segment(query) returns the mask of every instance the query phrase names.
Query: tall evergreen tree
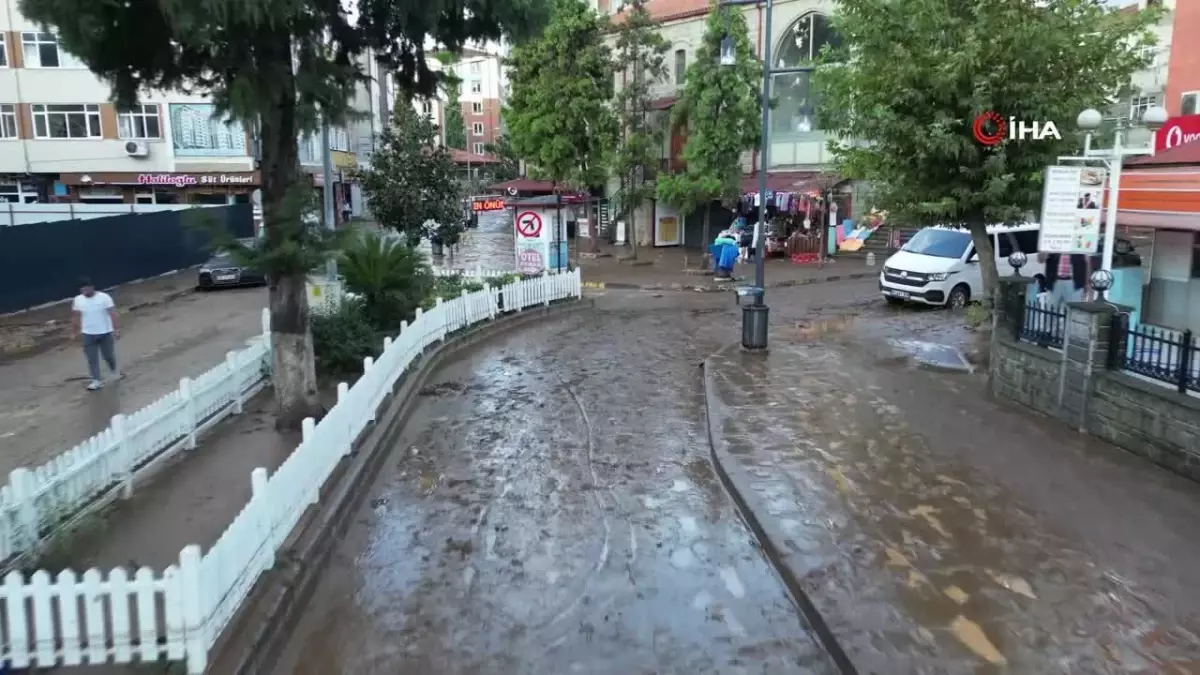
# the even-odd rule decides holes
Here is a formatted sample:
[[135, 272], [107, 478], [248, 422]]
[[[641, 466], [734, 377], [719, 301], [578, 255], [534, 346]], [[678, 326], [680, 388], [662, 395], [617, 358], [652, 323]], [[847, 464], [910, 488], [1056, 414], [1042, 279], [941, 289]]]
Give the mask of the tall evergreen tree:
[[120, 106], [134, 105], [145, 91], [186, 89], [211, 94], [219, 112], [257, 131], [260, 146], [265, 238], [263, 258], [271, 275], [270, 300], [274, 384], [281, 428], [298, 428], [304, 416], [320, 415], [305, 283], [313, 257], [322, 255], [322, 238], [313, 235], [289, 195], [299, 184], [298, 135], [316, 129], [321, 115], [336, 123], [344, 121], [353, 90], [366, 79], [361, 63], [369, 50], [391, 67], [401, 88], [427, 95], [435, 91], [440, 79], [426, 64], [424, 46], [429, 41], [456, 52], [469, 39], [499, 39], [507, 33], [516, 38], [536, 32], [546, 8], [543, 0], [434, 0], [415, 6], [396, 0], [352, 0], [343, 3], [314, 0], [211, 0], [147, 2], [96, 2], [89, 0], [21, 0], [22, 15], [57, 32], [65, 48], [112, 85], [114, 98]]
[[[1078, 113], [1087, 108], [1106, 109], [1110, 97], [1130, 81], [1131, 74], [1145, 64], [1145, 48], [1155, 43], [1150, 27], [1160, 14], [1156, 10], [1128, 13], [1091, 0], [972, 0], [948, 3], [938, 0], [840, 0], [833, 24], [844, 40], [844, 47], [825, 56], [829, 64], [817, 69], [814, 83], [820, 96], [819, 124], [835, 138], [856, 140], [830, 143], [840, 175], [870, 181], [880, 207], [917, 221], [968, 225], [978, 254], [986, 295], [982, 300], [990, 304], [998, 278], [988, 224], [1021, 220], [1040, 206], [1044, 167], [1077, 149], [1078, 140], [1070, 131]], [[973, 120], [986, 110], [1025, 121], [1056, 122], [1063, 140], [1006, 140], [991, 147], [979, 144], [972, 135]]]
[[651, 88], [667, 76], [666, 56], [670, 42], [659, 33], [646, 7], [646, 0], [632, 0], [623, 6], [618, 20], [615, 56], [622, 67], [623, 81], [614, 99], [621, 131], [613, 168], [623, 187], [620, 200], [620, 212], [629, 224], [628, 240], [635, 258], [639, 239], [648, 244], [651, 233], [651, 223], [646, 224], [644, 237], [640, 236], [636, 220], [636, 211], [655, 194], [655, 183], [648, 175], [657, 171], [663, 142], [664, 125], [652, 123]]
[[462, 81], [454, 69], [450, 68], [446, 71], [445, 82], [445, 89], [447, 97], [445, 112], [445, 127], [444, 134], [446, 146], [457, 149], [466, 150], [467, 146], [465, 123], [460, 100]]
[[[715, 200], [731, 206], [739, 198], [742, 172], [741, 157], [743, 152], [757, 148], [761, 140], [761, 93], [762, 67], [751, 44], [745, 17], [740, 9], [714, 5], [708, 16], [702, 42], [687, 70], [683, 90], [675, 109], [673, 123], [686, 129], [687, 138], [683, 151], [684, 168], [658, 180], [657, 190], [658, 198], [677, 207], [685, 218], [699, 207], [704, 210], [702, 237], [706, 248], [709, 241], [712, 204]], [[734, 62], [725, 66], [720, 62], [722, 41], [727, 37], [732, 38]]]
[[555, 0], [550, 22], [541, 37], [514, 48], [509, 59], [511, 92], [504, 115], [507, 126], [507, 136], [516, 154], [528, 163], [530, 172], [549, 179], [564, 187], [587, 188], [602, 184], [607, 175], [607, 162], [616, 140], [618, 125], [610, 105], [613, 85], [613, 66], [611, 52], [604, 41], [604, 20], [580, 0]]

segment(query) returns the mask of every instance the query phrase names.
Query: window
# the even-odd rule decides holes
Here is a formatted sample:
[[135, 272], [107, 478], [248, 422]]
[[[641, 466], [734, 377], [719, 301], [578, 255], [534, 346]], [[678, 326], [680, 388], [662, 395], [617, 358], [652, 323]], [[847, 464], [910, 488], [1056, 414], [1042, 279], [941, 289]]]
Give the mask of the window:
[[1132, 98], [1130, 104], [1129, 119], [1133, 121], [1140, 121], [1146, 111], [1157, 104], [1156, 97], [1152, 96], [1140, 96]]
[[35, 104], [31, 106], [34, 126], [34, 137], [38, 139], [67, 139], [102, 138], [101, 121], [99, 105], [65, 104]]
[[482, 84], [479, 80], [475, 80], [470, 82], [470, 92], [473, 94], [480, 94], [482, 91]]
[[156, 104], [135, 105], [132, 109], [118, 113], [118, 130], [120, 139], [160, 139], [161, 135], [158, 107]]
[[8, 66], [8, 62], [6, 38], [6, 34], [0, 31], [0, 68]]
[[1015, 232], [1001, 232], [996, 235], [995, 249], [997, 257], [1005, 261], [1016, 249], [1030, 256], [1035, 255], [1038, 251], [1038, 232], [1034, 230], [1024, 230]]
[[343, 128], [331, 128], [330, 133], [330, 149], [336, 151], [349, 152], [349, 134], [347, 130]]
[[423, 100], [421, 103], [421, 110], [422, 114], [428, 117], [432, 117], [433, 111], [433, 103], [429, 100]]
[[477, 61], [473, 61], [468, 64], [468, 72], [478, 74], [481, 70], [481, 62]]
[[18, 132], [15, 108], [15, 104], [0, 104], [0, 139], [14, 139], [18, 138]]
[[135, 204], [142, 205], [151, 205], [155, 204], [154, 193], [150, 192], [148, 193], [139, 193], [135, 194]]
[[21, 34], [24, 59], [24, 67], [29, 68], [83, 68], [83, 64], [60, 47], [56, 38], [52, 33], [25, 32]]
[[[816, 105], [812, 89], [810, 71], [776, 76], [772, 87], [777, 98], [777, 104], [771, 113], [771, 128], [773, 132], [788, 133], [806, 133], [814, 130]], [[818, 13], [810, 13], [803, 16], [786, 31], [781, 45], [776, 54], [775, 65], [779, 68], [793, 68], [814, 67], [823, 49], [840, 46], [842, 40], [830, 26], [827, 17]]]
[[686, 49], [677, 49], [675, 53], [674, 71], [675, 75], [675, 82], [680, 85], [684, 83], [686, 75]]
[[1181, 95], [1181, 116], [1200, 114], [1200, 92], [1187, 92]]
[[0, 180], [0, 204], [4, 203], [29, 204], [39, 202], [38, 190], [36, 184], [25, 182], [12, 181], [12, 182]]
[[485, 153], [485, 143], [473, 143], [473, 154], [481, 155]]
[[472, 105], [472, 114], [479, 115], [483, 113], [483, 107], [481, 102], [472, 102], [471, 107]]
[[472, 124], [472, 132], [474, 136], [483, 136], [484, 130], [484, 124], [476, 122]]

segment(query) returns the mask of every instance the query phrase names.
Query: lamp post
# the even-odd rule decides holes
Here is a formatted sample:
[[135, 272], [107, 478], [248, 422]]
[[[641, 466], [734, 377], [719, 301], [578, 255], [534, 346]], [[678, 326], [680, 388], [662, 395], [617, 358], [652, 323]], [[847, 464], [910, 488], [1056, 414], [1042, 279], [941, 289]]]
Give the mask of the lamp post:
[[[786, 69], [772, 70], [771, 65], [773, 0], [765, 0], [765, 9], [763, 51], [763, 79], [761, 93], [762, 118], [758, 178], [758, 221], [755, 231], [755, 286], [743, 292], [752, 297], [752, 302], [743, 306], [742, 327], [742, 347], [748, 350], [762, 350], [767, 348], [768, 340], [769, 311], [765, 301], [765, 251], [767, 196], [767, 171], [769, 163], [769, 122], [771, 78], [776, 74], [809, 69]], [[736, 45], [728, 35], [722, 42], [718, 61], [722, 67], [736, 64]], [[721, 6], [756, 5], [759, 0], [724, 0]]]
[[[1129, 148], [1124, 146], [1126, 129], [1123, 120], [1119, 120], [1114, 136], [1113, 148], [1107, 150], [1091, 148], [1093, 132], [1101, 126], [1103, 118], [1099, 111], [1090, 108], [1080, 113], [1077, 118], [1077, 127], [1086, 132], [1083, 155], [1059, 157], [1059, 161], [1072, 162], [1101, 161], [1108, 169], [1109, 192], [1105, 218], [1105, 228], [1101, 270], [1111, 271], [1115, 247], [1120, 182], [1124, 159], [1128, 157], [1154, 154], [1151, 147]], [[1164, 125], [1167, 119], [1167, 113], [1161, 106], [1153, 106], [1142, 114], [1142, 122], [1152, 133]]]

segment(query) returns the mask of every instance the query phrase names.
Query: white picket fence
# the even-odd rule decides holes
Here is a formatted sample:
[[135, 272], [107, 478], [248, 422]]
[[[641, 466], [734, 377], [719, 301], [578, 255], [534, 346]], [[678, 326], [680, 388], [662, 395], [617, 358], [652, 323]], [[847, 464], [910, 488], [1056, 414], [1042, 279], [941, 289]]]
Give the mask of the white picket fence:
[[149, 568], [138, 569], [130, 580], [129, 572], [117, 567], [105, 575], [93, 568], [79, 577], [67, 570], [54, 577], [42, 570], [27, 577], [18, 571], [9, 573], [0, 587], [0, 634], [4, 639], [0, 662], [17, 668], [159, 660], [185, 661], [189, 675], [200, 675], [207, 666], [208, 652], [246, 599], [258, 578], [275, 564], [275, 554], [309, 507], [317, 503], [321, 488], [341, 460], [350, 452], [354, 439], [374, 420], [377, 408], [401, 376], [428, 347], [460, 329], [529, 307], [548, 306], [552, 301], [580, 297], [583, 288], [578, 271], [527, 279], [438, 302], [428, 313], [419, 311], [411, 325], [402, 323], [398, 337], [385, 339], [379, 360], [364, 359], [364, 372], [352, 387], [339, 383], [337, 403], [318, 424], [307, 418], [302, 427], [302, 442], [271, 477], [260, 467], [251, 473], [252, 498], [205, 555], [197, 544], [183, 548], [178, 562], [157, 575]]
[[268, 379], [270, 344], [268, 311], [262, 311], [263, 333], [242, 350], [228, 352], [225, 361], [195, 378], [182, 378], [178, 388], [136, 412], [114, 416], [106, 429], [34, 469], [21, 468], [11, 471], [8, 484], [0, 488], [0, 562], [33, 548], [43, 536], [68, 519], [119, 491], [131, 495], [136, 474], [153, 460], [169, 456], [182, 449], [195, 449], [197, 437], [230, 414], [241, 413], [242, 403], [262, 389]]

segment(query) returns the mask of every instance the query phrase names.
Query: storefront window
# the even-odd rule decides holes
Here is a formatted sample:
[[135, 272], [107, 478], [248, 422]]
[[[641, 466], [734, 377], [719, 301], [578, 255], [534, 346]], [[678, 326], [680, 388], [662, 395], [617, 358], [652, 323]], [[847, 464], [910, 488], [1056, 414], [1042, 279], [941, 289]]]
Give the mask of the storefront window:
[[[806, 133], [816, 130], [816, 104], [811, 85], [811, 72], [773, 76], [772, 87], [777, 104], [772, 113], [772, 133]], [[827, 17], [818, 13], [810, 13], [803, 16], [785, 31], [781, 44], [777, 52], [773, 67], [778, 69], [808, 67], [815, 65], [825, 46], [836, 47], [841, 44], [841, 38], [831, 28]]]
[[195, 193], [189, 196], [189, 203], [205, 205], [223, 205], [229, 203], [228, 195], [220, 193]]
[[160, 190], [156, 190], [154, 193], [154, 203], [159, 204], [177, 204], [182, 203], [181, 196], [179, 193]]

